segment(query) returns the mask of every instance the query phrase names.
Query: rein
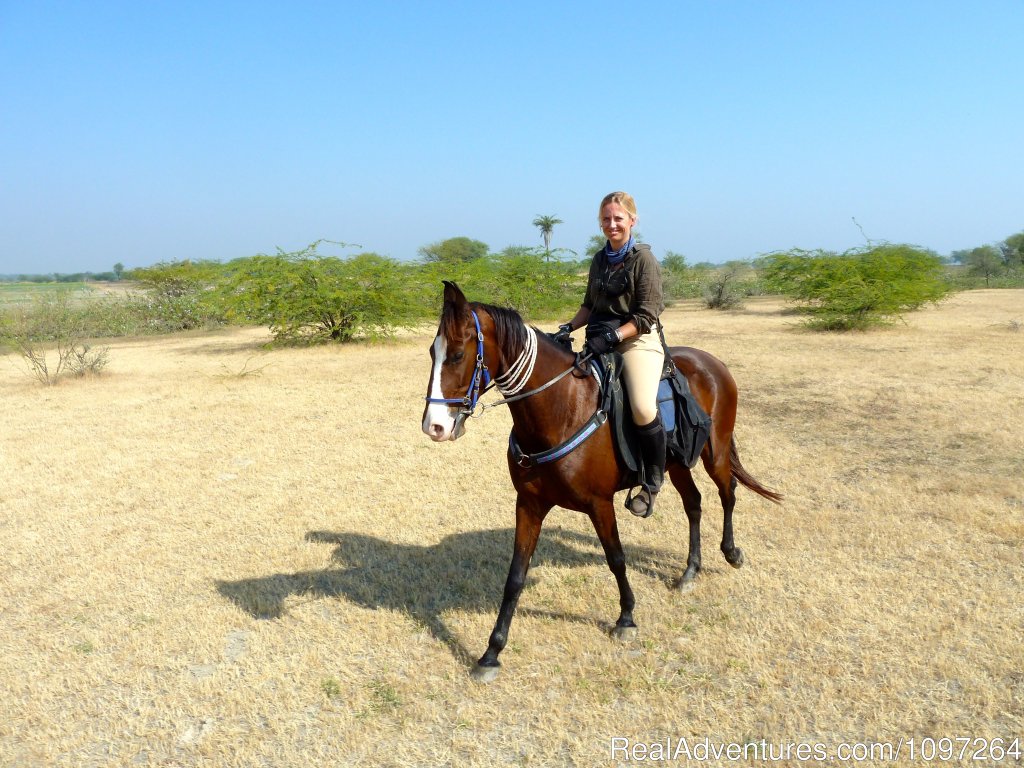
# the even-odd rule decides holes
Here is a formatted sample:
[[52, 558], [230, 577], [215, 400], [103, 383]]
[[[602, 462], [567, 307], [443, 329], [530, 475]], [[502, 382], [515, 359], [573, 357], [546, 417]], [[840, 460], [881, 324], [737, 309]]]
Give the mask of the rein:
[[[486, 404], [481, 404], [481, 414], [489, 409], [519, 401], [540, 393], [549, 388], [580, 367], [590, 357], [577, 359], [572, 366], [537, 388], [522, 393], [516, 394], [508, 393], [511, 395], [495, 402]], [[525, 383], [525, 379], [520, 385], [520, 387]], [[534, 360], [537, 354], [534, 351]], [[499, 390], [504, 392], [500, 386]]]

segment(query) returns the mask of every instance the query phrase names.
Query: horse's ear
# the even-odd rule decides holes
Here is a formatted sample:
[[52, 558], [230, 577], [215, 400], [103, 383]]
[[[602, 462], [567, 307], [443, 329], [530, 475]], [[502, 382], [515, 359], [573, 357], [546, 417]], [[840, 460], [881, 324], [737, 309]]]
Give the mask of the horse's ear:
[[457, 339], [463, 332], [462, 327], [469, 322], [470, 310], [466, 298], [459, 287], [453, 281], [444, 281], [444, 301], [442, 312], [440, 330], [445, 337], [451, 339]]
[[443, 280], [444, 288], [444, 304], [453, 306], [457, 314], [462, 315], [465, 311], [466, 306], [468, 303], [466, 298], [460, 288], [452, 281]]

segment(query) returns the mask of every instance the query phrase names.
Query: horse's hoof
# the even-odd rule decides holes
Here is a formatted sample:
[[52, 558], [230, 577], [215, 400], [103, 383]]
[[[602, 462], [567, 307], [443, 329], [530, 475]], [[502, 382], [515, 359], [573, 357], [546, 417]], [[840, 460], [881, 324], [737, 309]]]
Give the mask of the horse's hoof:
[[683, 576], [677, 583], [673, 589], [678, 593], [683, 594], [691, 592], [695, 587], [694, 577], [689, 577]]
[[628, 642], [634, 640], [638, 634], [638, 627], [634, 626], [624, 626], [616, 625], [611, 631], [611, 637], [616, 640], [623, 642]]
[[695, 580], [700, 570], [700, 565], [690, 564], [684, 571], [678, 582], [674, 586], [675, 590], [682, 592], [688, 592], [693, 588]]
[[733, 567], [737, 569], [741, 568], [744, 564], [745, 560], [743, 552], [740, 548], [736, 547], [731, 553], [726, 555], [727, 562]]
[[478, 664], [473, 669], [471, 673], [471, 677], [478, 682], [483, 683], [489, 683], [495, 680], [498, 676], [500, 670], [500, 666], [483, 666]]

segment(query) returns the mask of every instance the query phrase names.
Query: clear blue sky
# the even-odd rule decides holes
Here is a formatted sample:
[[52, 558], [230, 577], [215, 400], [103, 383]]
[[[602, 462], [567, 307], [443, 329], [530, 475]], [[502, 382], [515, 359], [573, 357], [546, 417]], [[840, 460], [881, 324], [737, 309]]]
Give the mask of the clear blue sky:
[[605, 192], [624, 188], [638, 199], [641, 233], [659, 256], [672, 249], [695, 261], [717, 262], [795, 247], [844, 250], [864, 243], [853, 216], [870, 239], [915, 243], [944, 253], [1000, 240], [1024, 229], [1024, 1], [896, 0], [593, 2], [137, 2], [0, 0], [0, 273], [100, 271], [177, 259], [225, 259], [299, 248], [321, 237], [343, 241], [398, 259], [414, 259], [423, 244], [465, 234], [497, 249], [513, 244], [540, 245], [535, 215], [558, 216], [552, 245], [581, 251], [596, 228], [596, 206]]

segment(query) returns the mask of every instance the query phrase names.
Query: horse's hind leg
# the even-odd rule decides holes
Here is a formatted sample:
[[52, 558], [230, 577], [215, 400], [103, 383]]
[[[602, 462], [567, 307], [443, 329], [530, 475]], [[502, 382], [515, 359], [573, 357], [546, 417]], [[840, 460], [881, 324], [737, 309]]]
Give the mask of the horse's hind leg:
[[686, 569], [675, 588], [680, 589], [692, 583], [701, 568], [701, 551], [700, 528], [702, 510], [701, 505], [702, 497], [694, 481], [690, 470], [681, 464], [673, 464], [669, 470], [669, 476], [674, 486], [681, 495], [689, 526], [689, 545]]
[[721, 550], [727, 562], [735, 568], [740, 568], [744, 563], [744, 556], [742, 550], [734, 544], [732, 519], [735, 500], [736, 479], [732, 476], [730, 456], [728, 450], [720, 450], [716, 448], [716, 454], [713, 464], [709, 463], [707, 455], [703, 456], [705, 467], [718, 489], [723, 509], [723, 535], [721, 543]]
[[608, 565], [616, 580], [620, 595], [620, 615], [612, 632], [613, 637], [624, 640], [632, 638], [638, 632], [632, 614], [635, 603], [635, 598], [627, 579], [624, 553], [619, 536], [612, 500], [598, 502], [589, 515], [605, 552]]
[[723, 538], [720, 546], [727, 562], [735, 568], [740, 568], [744, 563], [744, 556], [742, 550], [734, 544], [733, 535], [733, 511], [735, 503], [735, 491], [737, 484], [735, 478], [730, 477], [727, 496], [721, 489], [719, 491], [723, 506]]
[[526, 581], [527, 572], [537, 543], [544, 518], [552, 506], [520, 494], [517, 498], [514, 550], [496, 623], [490, 637], [486, 652], [479, 660], [472, 673], [474, 678], [483, 682], [489, 682], [496, 677], [500, 666], [498, 656], [506, 646], [511, 622], [519, 598]]

